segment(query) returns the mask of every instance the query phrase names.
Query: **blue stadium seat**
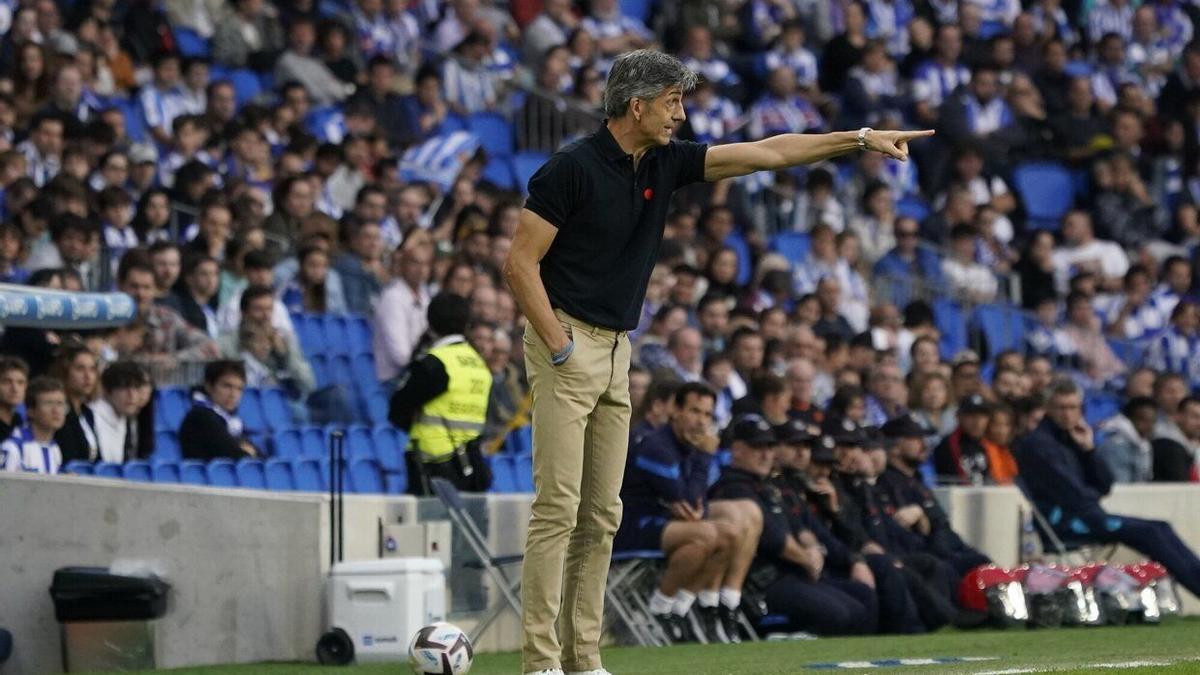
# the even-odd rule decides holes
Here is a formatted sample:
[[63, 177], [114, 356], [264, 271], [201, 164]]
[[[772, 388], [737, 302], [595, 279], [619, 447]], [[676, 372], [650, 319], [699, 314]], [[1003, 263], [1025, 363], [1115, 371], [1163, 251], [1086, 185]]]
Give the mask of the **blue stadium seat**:
[[213, 486], [222, 487], [237, 487], [238, 484], [236, 470], [233, 460], [224, 458], [211, 459], [206, 467], [206, 471], [208, 478], [208, 483]]
[[149, 462], [142, 460], [132, 460], [121, 465], [121, 472], [123, 477], [127, 480], [139, 482], [152, 482], [152, 468]]
[[292, 428], [288, 430], [278, 431], [273, 435], [274, 452], [273, 456], [282, 459], [291, 459], [302, 455], [301, 432]]
[[260, 390], [260, 400], [264, 419], [267, 429], [276, 433], [293, 428], [294, 424], [291, 407], [288, 402], [286, 393], [282, 389], [276, 388]]
[[153, 482], [158, 483], [181, 483], [181, 478], [180, 467], [178, 463], [172, 462], [153, 462], [151, 469]]
[[291, 461], [282, 459], [268, 459], [265, 463], [265, 479], [267, 489], [279, 491], [290, 491], [296, 489]]
[[376, 455], [371, 431], [367, 426], [356, 425], [346, 429], [345, 450], [345, 455], [352, 459], [367, 458], [374, 459]]
[[920, 222], [925, 220], [931, 213], [929, 206], [921, 197], [914, 195], [908, 195], [899, 199], [896, 204], [896, 212], [898, 216], [912, 218]]
[[321, 475], [321, 465], [319, 459], [306, 457], [292, 461], [292, 467], [295, 489], [301, 491], [320, 492], [325, 489]]
[[328, 376], [330, 383], [344, 386], [352, 390], [355, 386], [353, 373], [350, 358], [344, 355], [340, 355], [332, 357], [328, 361]]
[[488, 457], [493, 475], [492, 492], [508, 493], [519, 492], [514, 469], [514, 456], [502, 454], [495, 454]]
[[[332, 472], [332, 462], [327, 457], [319, 461], [319, 466], [320, 478], [322, 490], [328, 491], [334, 478]], [[352, 492], [349, 471], [349, 463], [345, 458], [342, 462], [343, 468], [343, 481], [344, 491], [348, 493]]]
[[267, 489], [264, 466], [261, 460], [248, 458], [239, 460], [235, 466], [238, 487], [257, 489]]
[[648, 23], [655, 4], [655, 0], [620, 0], [619, 4], [622, 14], [636, 19], [644, 23]]
[[512, 156], [514, 151], [514, 132], [510, 123], [500, 114], [489, 112], [478, 112], [470, 115], [467, 120], [468, 130], [478, 136], [485, 151], [490, 158], [507, 158]]
[[162, 430], [155, 433], [155, 442], [154, 451], [152, 456], [154, 460], [173, 461], [177, 461], [181, 459], [181, 454], [180, 445], [175, 431], [171, 430]]
[[120, 109], [124, 118], [126, 135], [130, 141], [136, 143], [145, 142], [149, 136], [143, 110], [139, 101], [136, 97], [113, 100], [114, 107]]
[[180, 425], [190, 406], [186, 392], [178, 388], [163, 387], [157, 390], [156, 395], [157, 399], [155, 403], [155, 427], [159, 432], [164, 430], [174, 432], [178, 431]]
[[548, 159], [549, 155], [545, 153], [524, 151], [516, 153], [513, 157], [513, 170], [516, 187], [523, 194], [528, 194], [528, 181], [534, 174]]
[[292, 314], [291, 317], [304, 353], [311, 358], [315, 355], [322, 354], [326, 351], [326, 344], [324, 331], [322, 323], [316, 317], [300, 314]]
[[1025, 336], [1031, 327], [1031, 320], [1019, 307], [1003, 304], [985, 304], [975, 308], [972, 319], [973, 327], [984, 337], [987, 347], [986, 353], [980, 349], [980, 355], [986, 362], [1002, 351], [1014, 349], [1022, 352]]
[[300, 455], [304, 457], [322, 457], [328, 454], [325, 432], [323, 428], [309, 426], [300, 430]]
[[407, 474], [404, 454], [407, 444], [407, 438], [404, 433], [390, 426], [377, 426], [372, 433], [376, 457], [382, 471], [387, 494], [401, 494], [406, 491], [407, 483]]
[[262, 92], [262, 84], [257, 74], [249, 69], [235, 69], [228, 73], [228, 79], [233, 85], [237, 106], [240, 108], [250, 102]]
[[326, 356], [322, 354], [306, 354], [314, 375], [318, 387], [324, 387], [328, 386], [332, 383], [329, 371], [329, 363]]
[[100, 462], [94, 465], [93, 475], [97, 477], [114, 478], [123, 478], [120, 464], [105, 462]]
[[244, 390], [237, 412], [247, 431], [252, 433], [265, 431], [267, 428], [263, 413], [259, 389], [253, 388], [248, 388]]
[[499, 156], [490, 156], [482, 174], [482, 179], [487, 181], [499, 188], [506, 190], [513, 190], [515, 181], [514, 173], [511, 162], [511, 158]]
[[379, 425], [389, 423], [388, 416], [390, 399], [387, 393], [382, 389], [377, 389], [368, 395], [367, 400], [367, 409], [369, 421], [374, 425]]
[[1084, 415], [1088, 424], [1095, 427], [1104, 421], [1118, 414], [1121, 406], [1121, 398], [1117, 395], [1109, 392], [1097, 390], [1086, 391], [1084, 402]]
[[1019, 165], [1013, 172], [1013, 180], [1016, 190], [1020, 196], [1027, 216], [1027, 228], [1057, 230], [1061, 219], [1074, 204], [1074, 183], [1071, 173], [1061, 164], [1050, 162], [1033, 162]]
[[89, 462], [81, 460], [71, 460], [62, 469], [60, 473], [78, 475], [85, 475], [89, 476], [94, 474], [94, 466]]
[[738, 273], [736, 279], [737, 284], [744, 286], [750, 283], [753, 270], [753, 259], [749, 245], [740, 233], [733, 231], [725, 239], [723, 244], [734, 249], [737, 253], [738, 259]]
[[305, 128], [314, 136], [318, 138], [324, 138], [324, 130], [326, 126], [333, 118], [341, 113], [340, 105], [330, 105], [326, 106], [314, 107], [309, 113], [304, 121]]
[[180, 55], [185, 58], [206, 58], [210, 56], [211, 48], [209, 40], [203, 37], [190, 28], [179, 26], [173, 29], [176, 45]]
[[532, 458], [532, 454], [524, 454], [515, 457], [513, 467], [517, 490], [520, 492], [534, 492]]
[[809, 253], [811, 244], [809, 234], [797, 232], [781, 232], [772, 238], [770, 245], [771, 250], [781, 255], [793, 264], [798, 264], [804, 261]]
[[319, 315], [324, 334], [327, 353], [337, 355], [349, 354], [349, 336], [346, 318], [330, 314]]
[[722, 467], [729, 466], [732, 462], [732, 454], [730, 450], [726, 449], [720, 449], [717, 453], [718, 464]]
[[206, 468], [204, 462], [197, 460], [183, 460], [180, 464], [180, 479], [182, 483], [196, 485], [208, 485], [208, 478]]
[[509, 433], [505, 440], [503, 448], [504, 451], [514, 455], [528, 454], [532, 453], [532, 428], [529, 424], [515, 429]]
[[351, 365], [355, 382], [357, 389], [365, 395], [368, 395], [379, 387], [376, 377], [374, 356], [368, 353], [360, 353], [352, 358]]
[[1108, 344], [1113, 350], [1116, 356], [1122, 360], [1128, 367], [1133, 368], [1140, 367], [1145, 357], [1146, 344], [1138, 341], [1131, 340], [1108, 338]]
[[943, 358], [949, 359], [967, 347], [967, 325], [962, 307], [954, 300], [947, 298], [936, 298], [932, 303], [936, 325], [941, 334], [940, 350]]
[[360, 316], [351, 316], [346, 318], [346, 324], [349, 341], [349, 354], [370, 354], [373, 350], [373, 333], [371, 323], [367, 318]]
[[376, 460], [369, 458], [365, 459], [356, 459], [352, 461], [348, 476], [349, 490], [356, 493], [377, 494], [385, 493], [385, 486], [380, 466]]

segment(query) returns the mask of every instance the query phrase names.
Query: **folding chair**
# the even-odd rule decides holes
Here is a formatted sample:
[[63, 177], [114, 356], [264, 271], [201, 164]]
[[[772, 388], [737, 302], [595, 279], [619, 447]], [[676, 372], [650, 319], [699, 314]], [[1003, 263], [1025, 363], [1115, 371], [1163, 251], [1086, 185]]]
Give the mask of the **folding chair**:
[[452, 523], [480, 559], [477, 563], [467, 563], [468, 567], [482, 568], [490, 575], [503, 597], [492, 604], [471, 632], [469, 638], [474, 644], [506, 607], [511, 607], [519, 618], [522, 614], [522, 606], [518, 595], [521, 581], [519, 577], [511, 579], [503, 568], [523, 561], [523, 554], [500, 556], [493, 554], [485, 537], [466, 510], [465, 505], [458, 491], [453, 484], [443, 478], [430, 478], [432, 490], [446, 508]]
[[639, 646], [668, 646], [672, 641], [652, 615], [646, 602], [646, 581], [648, 573], [659, 569], [664, 558], [662, 551], [654, 550], [615, 551], [612, 556], [605, 593], [607, 606], [612, 608], [620, 622]]
[[1018, 477], [1014, 482], [1021, 491], [1031, 515], [1035, 529], [1042, 547], [1043, 556], [1054, 558], [1053, 562], [1069, 566], [1078, 566], [1093, 562], [1107, 561], [1112, 557], [1118, 547], [1117, 543], [1090, 542], [1083, 539], [1063, 538], [1054, 529], [1052, 519], [1043, 514], [1033, 501], [1023, 482]]

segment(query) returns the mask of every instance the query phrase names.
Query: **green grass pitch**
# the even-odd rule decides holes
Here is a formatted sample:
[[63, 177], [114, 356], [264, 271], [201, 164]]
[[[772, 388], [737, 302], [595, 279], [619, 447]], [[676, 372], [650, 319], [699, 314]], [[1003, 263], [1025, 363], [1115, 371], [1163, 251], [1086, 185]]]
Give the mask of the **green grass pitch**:
[[[901, 658], [964, 657], [993, 657], [986, 661], [936, 666], [925, 665], [894, 668], [870, 668], [867, 672], [952, 673], [1080, 672], [1200, 673], [1200, 618], [1168, 620], [1163, 625], [1073, 629], [985, 631], [944, 631], [933, 635], [844, 638], [734, 645], [693, 645], [664, 648], [611, 648], [604, 651], [605, 666], [616, 675], [638, 674], [671, 675], [769, 675], [803, 672], [864, 672], [860, 670], [807, 670], [809, 664]], [[185, 669], [170, 672], [191, 675], [296, 675], [344, 673], [351, 675], [397, 675], [411, 672], [402, 662], [335, 669], [303, 664], [261, 664]], [[520, 674], [519, 654], [478, 654], [470, 675]]]

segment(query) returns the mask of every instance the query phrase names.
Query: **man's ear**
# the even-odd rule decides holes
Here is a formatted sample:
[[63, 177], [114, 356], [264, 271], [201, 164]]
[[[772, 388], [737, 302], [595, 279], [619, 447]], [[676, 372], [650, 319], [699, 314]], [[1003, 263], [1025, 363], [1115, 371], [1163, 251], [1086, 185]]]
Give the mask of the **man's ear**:
[[635, 121], [639, 121], [642, 113], [642, 103], [641, 98], [631, 98], [629, 104], [631, 113], [633, 114]]

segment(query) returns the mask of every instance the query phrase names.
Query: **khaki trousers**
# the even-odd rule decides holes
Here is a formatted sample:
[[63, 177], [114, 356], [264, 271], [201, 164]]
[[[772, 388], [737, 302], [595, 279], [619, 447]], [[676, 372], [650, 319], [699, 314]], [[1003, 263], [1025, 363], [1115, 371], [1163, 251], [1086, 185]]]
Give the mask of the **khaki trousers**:
[[626, 333], [595, 327], [556, 310], [558, 318], [576, 344], [568, 361], [557, 368], [551, 364], [550, 351], [530, 324], [524, 333], [525, 359], [532, 395], [533, 460], [535, 491], [524, 560], [522, 584], [523, 620], [523, 673], [560, 667], [567, 671], [587, 671], [602, 667], [598, 646], [602, 625], [604, 596], [614, 535], [621, 520], [622, 507], [619, 496], [628, 446], [630, 411], [628, 376], [631, 348]]

